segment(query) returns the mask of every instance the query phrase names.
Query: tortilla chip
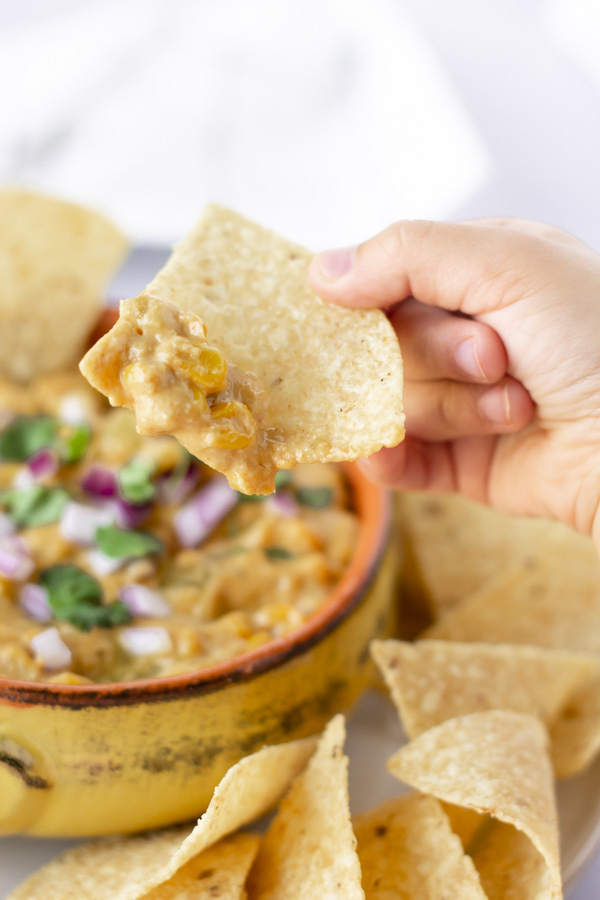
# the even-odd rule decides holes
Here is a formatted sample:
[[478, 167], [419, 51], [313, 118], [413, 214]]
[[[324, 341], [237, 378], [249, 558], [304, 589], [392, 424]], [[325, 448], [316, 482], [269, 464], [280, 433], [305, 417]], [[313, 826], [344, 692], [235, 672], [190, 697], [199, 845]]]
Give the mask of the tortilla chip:
[[583, 771], [596, 757], [600, 750], [600, 677], [584, 686], [570, 698], [562, 714], [553, 725], [550, 732], [552, 745], [552, 757], [556, 773], [561, 777], [568, 777]]
[[450, 896], [468, 900], [485, 900], [479, 877], [471, 859], [465, 855], [459, 838], [453, 833], [448, 819], [440, 803], [433, 797], [413, 793], [388, 801], [375, 809], [356, 818], [353, 822], [366, 900], [414, 900], [447, 900]]
[[[572, 721], [572, 698], [600, 677], [600, 660], [583, 654], [518, 645], [463, 644], [454, 642], [425, 640], [412, 644], [390, 640], [372, 642], [372, 654], [387, 684], [407, 734], [411, 738], [448, 719], [487, 709], [506, 709], [538, 717], [550, 728], [566, 711]], [[560, 730], [556, 735], [559, 746], [553, 746], [553, 759], [566, 759], [572, 769], [575, 759], [569, 755]], [[600, 700], [593, 719], [596, 724], [595, 741], [600, 744]], [[575, 729], [567, 730], [566, 741], [575, 741]], [[586, 756], [591, 752], [587, 732], [584, 737]]]
[[441, 803], [442, 807], [450, 823], [451, 829], [459, 838], [464, 849], [468, 848], [480, 830], [485, 824], [488, 818], [473, 810], [453, 804], [447, 803]]
[[168, 881], [158, 886], [145, 895], [143, 900], [215, 900], [246, 900], [245, 882], [257, 852], [260, 841], [259, 836], [246, 833], [240, 833], [221, 841], [193, 858], [186, 864]]
[[482, 829], [481, 834], [476, 843], [470, 850], [473, 861], [481, 879], [481, 883], [489, 900], [544, 900], [557, 896], [553, 891], [550, 871], [543, 857], [525, 834], [511, 825], [496, 821], [490, 821], [489, 826]]
[[307, 768], [294, 782], [263, 840], [248, 882], [249, 893], [253, 900], [282, 900], [287, 897], [296, 900], [329, 900], [362, 900], [364, 896], [354, 834], [351, 825], [348, 795], [347, 758], [343, 753], [345, 729], [343, 716], [336, 716], [329, 723]]
[[[402, 405], [402, 363], [397, 339], [387, 318], [381, 311], [349, 309], [320, 300], [309, 286], [307, 271], [312, 254], [234, 213], [211, 204], [189, 236], [178, 247], [138, 301], [159, 301], [172, 307], [174, 316], [196, 315], [207, 328], [207, 341], [224, 355], [238, 385], [237, 395], [232, 384], [226, 386], [251, 411], [255, 436], [246, 447], [227, 448], [221, 443], [209, 443], [205, 427], [200, 427], [200, 412], [185, 412], [177, 426], [163, 380], [154, 386], [155, 421], [151, 422], [147, 409], [138, 427], [146, 433], [173, 433], [189, 451], [228, 477], [232, 486], [247, 493], [272, 493], [276, 471], [303, 462], [351, 460], [397, 444], [404, 436]], [[143, 328], [130, 319], [101, 340], [84, 359], [81, 367], [86, 377], [116, 405], [123, 405], [124, 395], [119, 375]], [[177, 385], [185, 385], [190, 398], [193, 391], [185, 370], [175, 365]], [[136, 408], [140, 386], [133, 382], [125, 396], [126, 404]], [[146, 394], [151, 380], [145, 363], [144, 377]], [[124, 304], [125, 315], [132, 308]]]
[[101, 309], [103, 290], [127, 252], [127, 241], [118, 229], [98, 213], [54, 198], [18, 190], [1, 190], [0, 195], [0, 374], [18, 381], [28, 381], [39, 375], [74, 364], [80, 356]]
[[189, 826], [133, 837], [103, 839], [80, 845], [66, 852], [29, 878], [13, 892], [8, 900], [77, 900], [138, 900], [154, 888], [168, 881], [194, 857], [236, 830], [264, 814], [277, 802], [295, 776], [302, 771], [315, 747], [315, 740], [311, 738], [265, 748], [243, 759], [229, 770], [215, 790], [208, 809], [191, 832]]
[[[512, 894], [520, 900], [555, 900], [562, 897], [558, 837], [558, 824], [551, 765], [547, 750], [548, 737], [545, 728], [537, 719], [518, 713], [501, 710], [491, 710], [451, 719], [423, 733], [396, 753], [388, 762], [390, 772], [412, 787], [446, 802], [467, 807], [483, 814], [488, 812], [496, 819], [514, 827], [525, 834], [545, 863], [538, 865], [539, 880], [530, 884], [532, 890], [527, 896]], [[522, 864], [530, 869], [529, 861]]]
[[582, 555], [571, 554], [566, 558], [562, 555], [541, 559], [509, 569], [487, 584], [458, 607], [424, 633], [425, 637], [452, 641], [526, 644], [550, 648], [579, 651], [593, 655], [600, 655], [600, 564], [596, 553], [593, 559]]
[[591, 539], [576, 533], [560, 523], [542, 519], [509, 516], [460, 496], [416, 492], [397, 494], [396, 504], [400, 528], [405, 538], [407, 563], [404, 579], [407, 592], [418, 599], [424, 598], [429, 605], [432, 618], [440, 619], [497, 574], [521, 561], [528, 563], [547, 557], [569, 558], [574, 554], [586, 564], [595, 564], [600, 576], [600, 565]]

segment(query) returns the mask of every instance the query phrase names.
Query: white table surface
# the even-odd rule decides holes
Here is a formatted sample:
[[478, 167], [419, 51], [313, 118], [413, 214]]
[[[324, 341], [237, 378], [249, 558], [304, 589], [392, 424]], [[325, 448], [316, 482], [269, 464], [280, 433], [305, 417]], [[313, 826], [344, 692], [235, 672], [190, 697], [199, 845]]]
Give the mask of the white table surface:
[[[4, 86], [0, 134], [0, 180], [29, 184], [98, 206], [121, 222], [136, 243], [169, 243], [185, 233], [203, 202], [218, 199], [315, 248], [359, 239], [397, 217], [466, 217], [516, 215], [548, 221], [566, 228], [600, 250], [600, 5], [594, 0], [506, 0], [501, 4], [471, 0], [313, 0], [285, 7], [276, 0], [203, 0], [151, 0], [56, 0], [51, 5], [42, 0], [0, 0], [0, 77]], [[18, 870], [31, 847], [17, 839], [0, 842], [0, 879]], [[570, 894], [572, 900], [600, 899], [600, 857]], [[40, 858], [53, 852], [54, 845], [39, 847]]]

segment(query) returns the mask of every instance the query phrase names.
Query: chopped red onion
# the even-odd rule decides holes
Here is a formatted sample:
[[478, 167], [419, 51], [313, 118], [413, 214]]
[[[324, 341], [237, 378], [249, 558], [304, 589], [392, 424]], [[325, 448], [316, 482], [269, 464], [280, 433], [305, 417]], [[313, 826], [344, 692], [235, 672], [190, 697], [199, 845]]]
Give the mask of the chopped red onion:
[[299, 513], [299, 507], [294, 497], [287, 490], [279, 493], [273, 494], [268, 497], [265, 502], [266, 506], [271, 510], [287, 518], [291, 518], [296, 517]]
[[70, 668], [72, 661], [72, 655], [70, 649], [62, 639], [58, 630], [56, 627], [52, 627], [40, 633], [31, 639], [30, 646], [34, 653], [42, 662], [44, 669], [51, 671], [64, 670]]
[[60, 523], [61, 534], [67, 540], [80, 545], [93, 545], [98, 527], [112, 524], [115, 519], [114, 513], [108, 508], [96, 507], [71, 501], [66, 506], [63, 512]]
[[135, 656], [169, 652], [172, 648], [172, 643], [169, 633], [166, 629], [159, 627], [131, 627], [129, 628], [124, 628], [120, 631], [118, 639], [121, 646], [125, 651]]
[[110, 469], [103, 466], [92, 466], [86, 473], [83, 478], [81, 484], [82, 488], [88, 493], [97, 497], [112, 498], [118, 495], [118, 484], [116, 474]]
[[122, 558], [112, 558], [95, 548], [88, 551], [86, 555], [87, 562], [96, 574], [101, 576], [110, 574], [119, 569], [125, 564], [126, 560]]
[[59, 469], [59, 461], [57, 456], [54, 451], [48, 448], [45, 448], [40, 450], [28, 460], [27, 466], [35, 482], [40, 482], [55, 475]]
[[137, 505], [129, 502], [121, 498], [118, 498], [111, 502], [110, 506], [113, 512], [115, 521], [120, 528], [129, 529], [136, 529], [145, 521], [151, 511], [152, 503]]
[[144, 585], [138, 584], [131, 584], [122, 588], [119, 593], [120, 598], [127, 607], [133, 616], [142, 617], [165, 617], [171, 615], [171, 608], [161, 593], [151, 589]]
[[71, 425], [77, 425], [86, 423], [89, 418], [89, 414], [85, 402], [81, 396], [73, 393], [67, 395], [61, 399], [59, 410], [59, 416], [64, 423]]
[[0, 540], [11, 535], [15, 533], [16, 528], [15, 524], [8, 514], [0, 513]]
[[180, 504], [185, 500], [196, 486], [200, 476], [200, 472], [197, 466], [190, 465], [189, 469], [181, 478], [174, 481], [172, 474], [161, 480], [158, 489], [158, 494], [160, 502], [167, 504]]
[[19, 537], [14, 535], [3, 538], [0, 542], [0, 574], [9, 580], [18, 581], [24, 581], [31, 575], [35, 568], [35, 565], [29, 554], [27, 547]]
[[51, 621], [53, 617], [53, 613], [48, 600], [48, 592], [43, 586], [31, 583], [26, 583], [21, 589], [19, 596], [19, 606], [26, 615], [39, 622], [46, 623]]
[[228, 484], [224, 479], [214, 478], [206, 485], [185, 505], [176, 513], [173, 524], [178, 539], [184, 547], [195, 547], [202, 543], [225, 516], [234, 508], [238, 501], [238, 494]]

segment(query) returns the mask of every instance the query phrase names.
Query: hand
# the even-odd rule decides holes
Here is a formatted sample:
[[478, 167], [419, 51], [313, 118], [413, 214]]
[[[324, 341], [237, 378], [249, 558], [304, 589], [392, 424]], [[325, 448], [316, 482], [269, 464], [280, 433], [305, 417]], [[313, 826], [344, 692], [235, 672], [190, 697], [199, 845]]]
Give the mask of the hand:
[[400, 221], [358, 247], [326, 252], [315, 257], [311, 266], [311, 284], [322, 298], [349, 306], [385, 308], [400, 340], [405, 366], [406, 441], [395, 448], [380, 451], [363, 464], [371, 478], [398, 489], [456, 491], [514, 514], [551, 516], [600, 539], [600, 257], [576, 239], [557, 229], [521, 220], [486, 220], [462, 224]]

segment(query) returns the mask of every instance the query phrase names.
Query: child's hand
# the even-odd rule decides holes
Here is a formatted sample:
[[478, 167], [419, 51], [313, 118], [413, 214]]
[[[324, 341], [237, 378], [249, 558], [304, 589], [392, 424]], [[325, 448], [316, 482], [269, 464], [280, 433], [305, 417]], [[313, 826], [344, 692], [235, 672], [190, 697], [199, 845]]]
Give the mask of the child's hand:
[[314, 258], [311, 268], [312, 287], [325, 299], [356, 307], [380, 307], [388, 310], [403, 349], [408, 439], [396, 448], [381, 451], [364, 464], [371, 478], [397, 488], [457, 491], [510, 512], [555, 517], [600, 540], [600, 302], [600, 257], [580, 242], [558, 229], [519, 220], [489, 220], [458, 225], [401, 221], [353, 250], [328, 251]]

